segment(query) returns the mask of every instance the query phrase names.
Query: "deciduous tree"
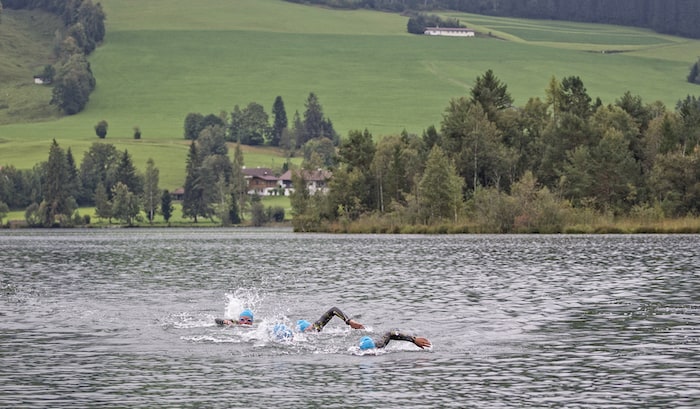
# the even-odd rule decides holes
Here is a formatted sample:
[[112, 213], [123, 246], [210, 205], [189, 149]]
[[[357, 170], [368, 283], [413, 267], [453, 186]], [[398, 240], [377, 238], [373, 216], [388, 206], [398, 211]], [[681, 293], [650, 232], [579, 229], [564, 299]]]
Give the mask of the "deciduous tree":
[[71, 55], [68, 59], [58, 70], [54, 84], [51, 104], [56, 104], [66, 115], [73, 115], [83, 110], [89, 99], [90, 94], [95, 88], [96, 81], [91, 70], [90, 65], [85, 56], [79, 53]]
[[451, 219], [456, 222], [462, 206], [462, 189], [465, 181], [459, 176], [453, 163], [439, 146], [434, 146], [429, 154], [424, 173], [418, 185], [418, 196], [422, 214], [426, 224], [446, 219]]
[[94, 202], [96, 210], [96, 214], [99, 218], [106, 219], [111, 223], [112, 213], [112, 204], [109, 198], [106, 190], [104, 185], [100, 181], [95, 189], [94, 198]]
[[133, 226], [140, 211], [138, 199], [134, 193], [129, 190], [128, 186], [120, 182], [117, 182], [113, 189], [112, 196], [113, 196], [112, 203], [112, 216], [116, 218], [130, 226]]
[[106, 120], [101, 120], [94, 126], [96, 135], [101, 139], [103, 139], [106, 137], [108, 129], [108, 124]]
[[146, 213], [149, 223], [153, 223], [156, 214], [161, 193], [158, 186], [159, 182], [159, 169], [155, 167], [155, 163], [153, 159], [149, 157], [147, 164], [144, 180], [144, 187], [142, 199], [143, 199], [143, 208]]

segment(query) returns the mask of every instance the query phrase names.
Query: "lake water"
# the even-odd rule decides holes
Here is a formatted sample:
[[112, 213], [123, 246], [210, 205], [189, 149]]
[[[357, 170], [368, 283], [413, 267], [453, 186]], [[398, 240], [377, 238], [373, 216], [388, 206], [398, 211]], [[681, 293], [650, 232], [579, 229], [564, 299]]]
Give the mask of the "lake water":
[[[535, 236], [465, 235], [443, 236], [294, 234], [288, 231], [232, 229], [138, 229], [102, 230], [0, 230], [0, 407], [24, 408], [95, 407], [389, 407], [467, 407], [490, 408], [549, 407], [700, 407], [700, 235], [549, 235]], [[312, 321], [334, 305], [367, 326], [367, 330], [352, 330], [335, 317], [321, 333], [297, 334], [292, 342], [276, 342], [270, 331], [277, 322], [292, 326], [300, 317]], [[356, 342], [364, 335], [377, 337], [394, 327], [431, 339], [434, 347], [424, 351], [407, 342], [394, 341], [375, 354], [359, 354]], [[235, 316], [244, 306], [253, 309], [257, 319], [253, 328], [215, 326], [214, 317]]]

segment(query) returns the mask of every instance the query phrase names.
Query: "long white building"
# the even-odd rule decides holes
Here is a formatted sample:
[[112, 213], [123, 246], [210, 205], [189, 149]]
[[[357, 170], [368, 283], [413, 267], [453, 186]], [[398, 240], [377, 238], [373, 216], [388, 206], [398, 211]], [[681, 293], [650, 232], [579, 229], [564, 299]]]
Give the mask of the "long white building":
[[424, 31], [424, 35], [445, 36], [470, 37], [474, 37], [476, 33], [472, 30], [467, 28], [460, 28], [426, 27]]

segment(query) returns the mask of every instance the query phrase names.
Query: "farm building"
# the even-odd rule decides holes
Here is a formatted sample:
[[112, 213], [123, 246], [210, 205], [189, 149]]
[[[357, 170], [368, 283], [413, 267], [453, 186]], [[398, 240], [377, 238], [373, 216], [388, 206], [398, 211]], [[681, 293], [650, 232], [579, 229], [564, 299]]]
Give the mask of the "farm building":
[[426, 27], [424, 31], [424, 35], [441, 36], [445, 36], [468, 37], [474, 37], [476, 33], [472, 30], [467, 28], [458, 28]]

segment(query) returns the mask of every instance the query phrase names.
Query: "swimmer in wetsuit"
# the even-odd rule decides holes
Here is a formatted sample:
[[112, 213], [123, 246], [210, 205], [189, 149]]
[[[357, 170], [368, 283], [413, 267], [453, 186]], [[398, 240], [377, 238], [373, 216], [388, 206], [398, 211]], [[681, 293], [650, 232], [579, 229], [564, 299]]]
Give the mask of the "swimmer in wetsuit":
[[395, 329], [387, 332], [376, 342], [368, 336], [363, 336], [360, 340], [359, 346], [361, 350], [364, 350], [378, 348], [383, 348], [392, 340], [398, 340], [411, 342], [422, 349], [431, 347], [431, 342], [426, 338], [409, 335]]
[[300, 331], [305, 332], [315, 331], [320, 332], [334, 316], [341, 319], [353, 329], [364, 329], [364, 325], [358, 322], [353, 320], [336, 307], [332, 307], [327, 311], [316, 321], [312, 324], [305, 320], [297, 320], [297, 327]]
[[[337, 317], [341, 319], [353, 329], [364, 329], [364, 325], [358, 322], [353, 320], [336, 307], [332, 307], [327, 311], [316, 321], [313, 324], [308, 321], [301, 319], [297, 321], [297, 330], [301, 332], [310, 332], [314, 331], [319, 332], [328, 324], [333, 317]], [[292, 330], [282, 323], [279, 323], [274, 326], [272, 333], [275, 338], [280, 341], [288, 341], [293, 340], [294, 336]]]

